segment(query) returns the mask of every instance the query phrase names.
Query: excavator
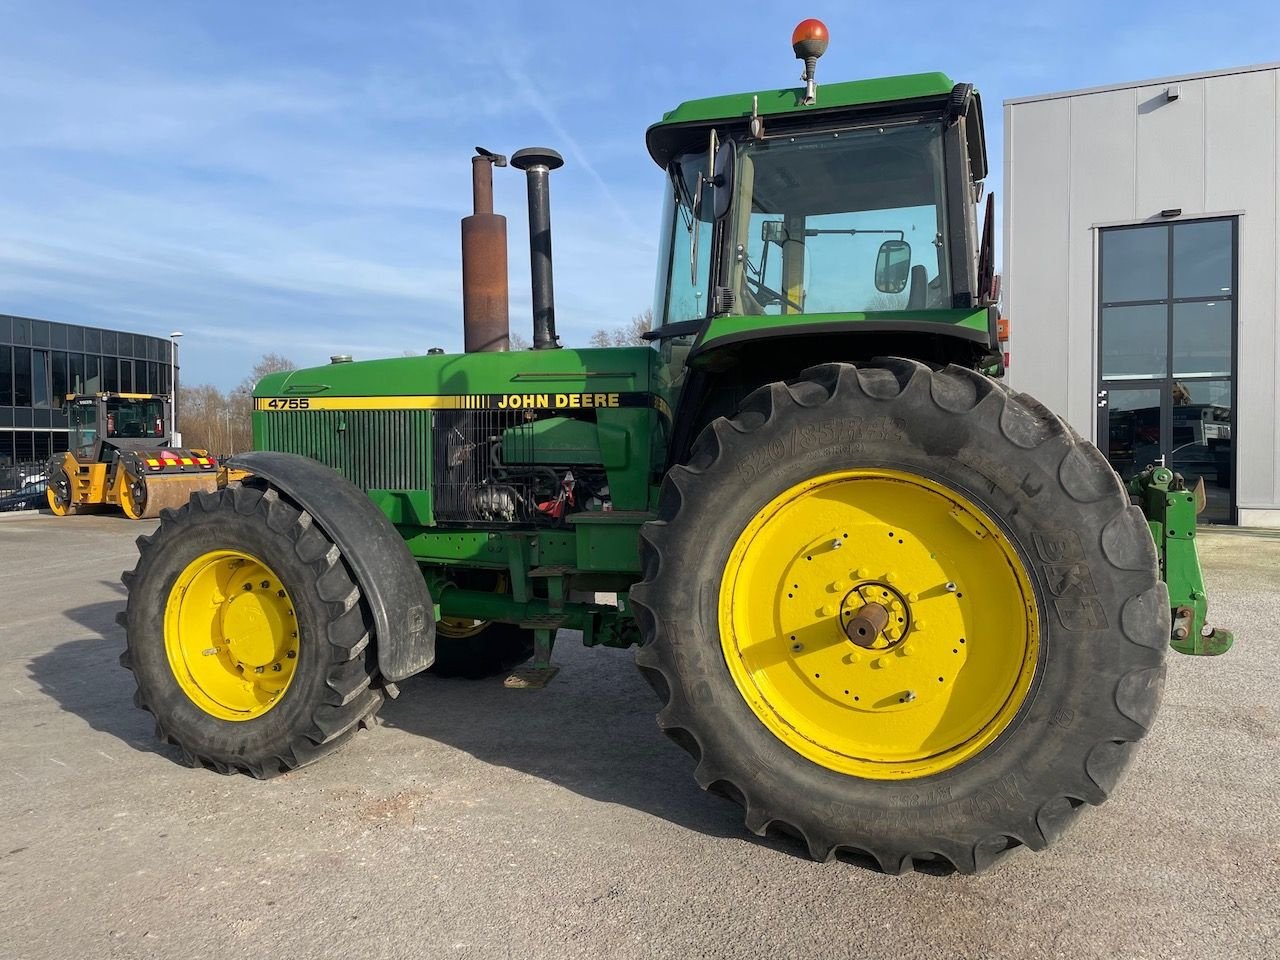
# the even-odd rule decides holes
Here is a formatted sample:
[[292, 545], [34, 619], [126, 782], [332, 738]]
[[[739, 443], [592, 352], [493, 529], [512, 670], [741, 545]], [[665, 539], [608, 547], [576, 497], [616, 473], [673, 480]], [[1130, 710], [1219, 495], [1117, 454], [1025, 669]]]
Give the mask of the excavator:
[[213, 492], [220, 485], [218, 460], [205, 451], [181, 448], [170, 434], [171, 398], [162, 394], [100, 392], [65, 395], [63, 407], [70, 425], [69, 450], [53, 456], [48, 468], [47, 502], [54, 515], [63, 516], [117, 506], [131, 519], [156, 518], [164, 508], [182, 506], [196, 492]]

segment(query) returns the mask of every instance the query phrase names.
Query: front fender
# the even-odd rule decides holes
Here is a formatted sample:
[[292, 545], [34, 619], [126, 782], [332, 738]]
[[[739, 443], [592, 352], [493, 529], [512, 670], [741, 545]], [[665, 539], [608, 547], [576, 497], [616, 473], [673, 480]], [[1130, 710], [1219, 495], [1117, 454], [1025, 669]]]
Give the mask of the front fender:
[[433, 601], [425, 581], [405, 542], [388, 519], [359, 488], [328, 466], [301, 455], [271, 451], [255, 451], [233, 456], [226, 465], [264, 479], [306, 511], [339, 548], [374, 616], [376, 652], [379, 670], [387, 680], [398, 681], [429, 667], [435, 660], [435, 627]]

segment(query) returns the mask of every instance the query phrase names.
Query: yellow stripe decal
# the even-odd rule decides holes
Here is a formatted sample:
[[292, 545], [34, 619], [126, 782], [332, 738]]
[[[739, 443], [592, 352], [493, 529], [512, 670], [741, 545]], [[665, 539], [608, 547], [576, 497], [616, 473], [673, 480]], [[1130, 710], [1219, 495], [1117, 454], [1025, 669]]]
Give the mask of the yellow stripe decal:
[[278, 412], [320, 410], [535, 410], [541, 409], [558, 410], [652, 407], [670, 419], [670, 409], [660, 397], [639, 391], [615, 392], [519, 393], [407, 396], [365, 396], [262, 397], [254, 399], [254, 410], [262, 412]]

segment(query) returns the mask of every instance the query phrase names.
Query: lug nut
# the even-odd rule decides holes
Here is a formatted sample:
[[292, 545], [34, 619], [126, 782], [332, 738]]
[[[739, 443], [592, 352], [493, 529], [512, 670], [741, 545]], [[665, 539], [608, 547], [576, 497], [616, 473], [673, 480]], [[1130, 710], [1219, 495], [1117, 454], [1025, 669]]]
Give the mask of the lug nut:
[[243, 586], [243, 590], [246, 591], [251, 591], [253, 586], [249, 583], [245, 583]]
[[264, 673], [264, 666], [257, 666], [254, 671], [256, 674], [260, 674]]
[[290, 659], [296, 658], [297, 652], [294, 650], [289, 650], [287, 653], [287, 657]]
[[945, 589], [949, 592], [957, 592], [957, 585], [953, 582], [947, 582], [945, 585]]
[[282, 669], [281, 665], [278, 661], [277, 663], [273, 664], [272, 669], [274, 672], [278, 672]]
[[207, 648], [202, 651], [202, 656], [213, 656], [217, 654], [218, 650], [215, 646], [210, 648]]
[[896, 582], [897, 578], [894, 573], [891, 572], [884, 575], [884, 579], [886, 583], [892, 583]]
[[911, 690], [907, 690], [902, 698], [904, 702], [910, 702], [915, 700], [916, 696], [915, 692]]
[[286, 593], [283, 589], [277, 590], [277, 596], [282, 599], [286, 597]]
[[845, 586], [844, 581], [837, 579], [830, 584], [830, 589], [834, 592], [839, 592], [843, 590]]
[[837, 549], [842, 548], [844, 542], [840, 539], [833, 540], [831, 545], [833, 549]]
[[260, 587], [265, 590], [270, 587], [269, 581], [264, 580], [260, 582]]

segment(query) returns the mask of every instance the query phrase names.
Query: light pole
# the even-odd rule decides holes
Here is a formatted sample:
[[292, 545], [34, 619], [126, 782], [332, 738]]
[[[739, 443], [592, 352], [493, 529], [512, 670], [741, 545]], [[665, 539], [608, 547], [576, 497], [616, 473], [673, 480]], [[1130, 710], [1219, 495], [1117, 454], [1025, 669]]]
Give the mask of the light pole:
[[169, 384], [171, 403], [171, 443], [175, 446], [180, 446], [180, 435], [178, 431], [178, 394], [176, 380], [176, 362], [177, 342], [184, 334], [180, 331], [172, 331], [169, 336], [171, 341], [170, 362], [170, 375]]
[[232, 424], [233, 412], [229, 409], [224, 409], [219, 412], [219, 418], [224, 422], [226, 430], [228, 450], [227, 454], [234, 457], [235, 451], [234, 438], [232, 428]]

